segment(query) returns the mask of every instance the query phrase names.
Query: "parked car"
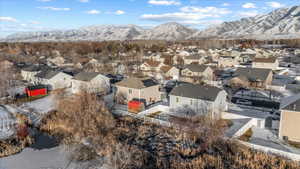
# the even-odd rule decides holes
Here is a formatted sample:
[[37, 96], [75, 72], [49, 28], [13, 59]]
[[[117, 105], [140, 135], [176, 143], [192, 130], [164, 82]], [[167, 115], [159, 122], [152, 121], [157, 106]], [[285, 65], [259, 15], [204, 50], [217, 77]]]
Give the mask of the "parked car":
[[243, 105], [247, 105], [251, 106], [252, 104], [252, 102], [247, 100], [239, 99], [238, 99], [236, 103], [239, 104]]

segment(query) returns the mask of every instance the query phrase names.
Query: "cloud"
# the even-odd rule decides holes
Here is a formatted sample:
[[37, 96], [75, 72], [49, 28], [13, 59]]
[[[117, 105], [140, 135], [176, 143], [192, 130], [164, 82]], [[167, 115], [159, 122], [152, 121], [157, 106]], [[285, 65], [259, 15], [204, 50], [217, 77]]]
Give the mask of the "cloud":
[[280, 8], [285, 6], [285, 5], [278, 2], [272, 1], [270, 2], [266, 2], [267, 5], [272, 8]]
[[60, 8], [48, 6], [46, 7], [38, 7], [36, 8], [46, 10], [59, 11], [69, 11], [72, 9], [68, 8]]
[[88, 3], [90, 1], [88, 0], [79, 0], [79, 2], [84, 3]]
[[90, 10], [85, 13], [89, 14], [100, 14], [100, 12], [101, 11], [97, 10], [93, 9], [95, 10]]
[[121, 15], [125, 14], [125, 11], [120, 10], [118, 10], [116, 11], [115, 12], [116, 15]]
[[31, 21], [28, 23], [35, 25], [40, 24], [40, 22], [36, 21]]
[[226, 7], [231, 5], [228, 3], [223, 3], [222, 6], [226, 6]]
[[3, 17], [0, 16], [0, 21], [5, 22], [17, 22], [17, 20], [15, 18], [11, 17], [5, 17], [1, 16]]
[[208, 14], [212, 15], [212, 16], [228, 14], [232, 12], [225, 8], [209, 7], [199, 7], [189, 6], [185, 6], [187, 7], [182, 7], [180, 10], [183, 12], [191, 13]]
[[180, 1], [168, 0], [149, 0], [148, 3], [152, 5], [162, 5], [166, 6], [175, 5], [181, 5], [181, 2]]
[[[208, 20], [212, 20], [214, 18], [219, 18], [232, 12], [226, 8], [208, 7], [207, 7], [185, 6], [187, 7], [182, 7], [179, 12], [170, 13], [154, 14], [147, 14], [141, 15], [140, 19], [147, 20], [161, 22], [177, 22], [185, 24], [193, 24], [193, 25], [206, 23], [205, 22]], [[218, 23], [222, 22], [218, 19]]]
[[246, 3], [242, 5], [242, 7], [247, 9], [252, 8], [256, 8], [256, 5], [253, 3]]
[[245, 17], [253, 17], [258, 15], [260, 13], [256, 10], [252, 10], [254, 11], [244, 11], [237, 13], [240, 15], [238, 16]]

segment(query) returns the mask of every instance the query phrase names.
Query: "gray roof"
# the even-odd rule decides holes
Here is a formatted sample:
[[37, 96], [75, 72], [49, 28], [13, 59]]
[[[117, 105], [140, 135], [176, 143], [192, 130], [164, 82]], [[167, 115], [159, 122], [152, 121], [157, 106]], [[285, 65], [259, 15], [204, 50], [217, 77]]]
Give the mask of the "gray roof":
[[202, 58], [203, 57], [205, 56], [203, 56], [198, 54], [195, 54], [185, 57], [185, 59], [198, 60]]
[[265, 81], [267, 78], [270, 72], [272, 72], [272, 70], [271, 69], [255, 68], [240, 68], [240, 67], [236, 70], [235, 75], [235, 76], [244, 77], [248, 79], [250, 81]]
[[299, 111], [300, 113], [300, 93], [297, 94], [289, 97], [287, 97], [282, 99], [281, 104], [281, 109], [293, 111]]
[[85, 81], [90, 81], [100, 74], [101, 73], [93, 72], [81, 72], [77, 74], [74, 76], [75, 81], [76, 80]]
[[116, 83], [116, 86], [128, 87], [129, 88], [140, 89], [149, 87], [158, 85], [158, 83], [152, 79], [150, 78], [137, 78], [131, 77], [133, 78], [128, 78], [123, 80], [120, 82]]
[[44, 70], [42, 71], [35, 76], [37, 77], [45, 79], [50, 79], [57, 75], [57, 74], [61, 72], [58, 71], [46, 70]]
[[186, 69], [188, 69], [193, 72], [203, 72], [210, 66], [205, 65], [193, 64], [189, 64], [191, 65], [187, 65], [183, 68]]
[[293, 102], [290, 104], [282, 108], [282, 109], [287, 110], [300, 112], [300, 99], [296, 100], [295, 102]]
[[222, 89], [216, 87], [210, 86], [197, 85], [193, 84], [185, 83], [187, 84], [182, 84], [176, 87], [171, 91], [170, 95], [185, 97], [190, 98], [205, 100], [210, 101], [215, 101], [220, 91], [221, 93]]

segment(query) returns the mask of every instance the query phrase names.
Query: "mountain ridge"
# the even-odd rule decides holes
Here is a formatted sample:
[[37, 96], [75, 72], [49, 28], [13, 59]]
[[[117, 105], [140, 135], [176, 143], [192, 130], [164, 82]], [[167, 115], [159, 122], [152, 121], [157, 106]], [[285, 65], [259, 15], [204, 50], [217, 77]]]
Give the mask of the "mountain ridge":
[[18, 33], [10, 35], [0, 41], [17, 42], [55, 41], [98, 41], [121, 40], [168, 40], [168, 41], [200, 39], [205, 38], [221, 38], [225, 39], [234, 38], [252, 38], [259, 39], [282, 38], [300, 37], [300, 6], [295, 6], [288, 8], [283, 8], [277, 9], [267, 14], [263, 14], [252, 17], [242, 18], [236, 21], [224, 22], [218, 25], [212, 26], [206, 29], [202, 30], [193, 29], [175, 22], [164, 23], [150, 29], [146, 29], [135, 25], [95, 25], [83, 27], [77, 29], [48, 31], [42, 32], [32, 32]]

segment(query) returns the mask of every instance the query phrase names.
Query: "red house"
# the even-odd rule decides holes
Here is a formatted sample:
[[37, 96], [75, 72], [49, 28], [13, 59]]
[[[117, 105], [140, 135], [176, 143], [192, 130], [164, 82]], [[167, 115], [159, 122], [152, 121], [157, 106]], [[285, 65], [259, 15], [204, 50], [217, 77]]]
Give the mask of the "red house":
[[28, 86], [25, 90], [26, 93], [28, 97], [32, 97], [39, 96], [47, 95], [47, 90], [46, 86], [42, 85], [37, 85], [35, 86]]

